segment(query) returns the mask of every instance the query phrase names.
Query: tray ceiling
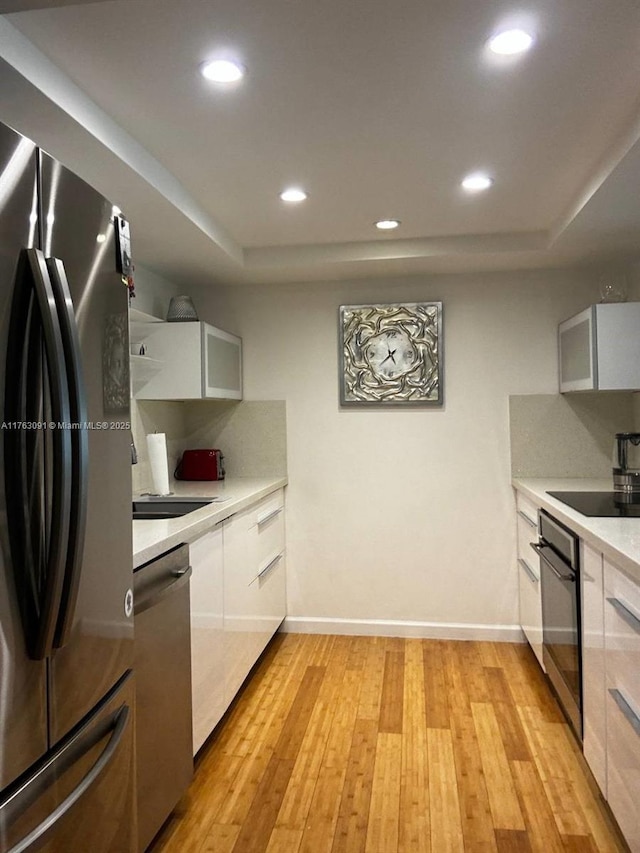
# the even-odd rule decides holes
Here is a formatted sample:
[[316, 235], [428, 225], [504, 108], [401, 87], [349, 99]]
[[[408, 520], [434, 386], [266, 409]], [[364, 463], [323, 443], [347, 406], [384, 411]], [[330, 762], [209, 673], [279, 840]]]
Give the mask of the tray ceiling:
[[[35, 139], [117, 202], [132, 221], [138, 262], [187, 280], [267, 281], [564, 264], [635, 256], [640, 234], [640, 102], [640, 7], [632, 0], [604, 4], [601, 0], [533, 0], [524, 16], [507, 2], [408, 0], [366, 3], [227, 0], [113, 0], [78, 4], [22, 3], [0, 3], [0, 11], [49, 6], [0, 17], [0, 106], [4, 120]], [[235, 53], [247, 67], [246, 79], [232, 88], [213, 87], [198, 74], [199, 64], [220, 50]], [[516, 60], [489, 56], [485, 42], [497, 28], [518, 24], [535, 32], [534, 48]], [[462, 176], [480, 168], [495, 177], [490, 190], [470, 196], [459, 187]], [[291, 183], [304, 186], [310, 197], [297, 206], [285, 206], [277, 194]], [[396, 232], [381, 234], [373, 223], [384, 216], [402, 220]]]

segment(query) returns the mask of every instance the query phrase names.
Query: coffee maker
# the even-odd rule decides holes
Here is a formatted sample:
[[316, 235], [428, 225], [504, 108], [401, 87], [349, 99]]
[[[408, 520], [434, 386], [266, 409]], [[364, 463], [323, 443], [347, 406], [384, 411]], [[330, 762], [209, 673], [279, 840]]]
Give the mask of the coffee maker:
[[621, 496], [636, 496], [640, 498], [640, 433], [616, 433], [613, 454], [613, 491]]

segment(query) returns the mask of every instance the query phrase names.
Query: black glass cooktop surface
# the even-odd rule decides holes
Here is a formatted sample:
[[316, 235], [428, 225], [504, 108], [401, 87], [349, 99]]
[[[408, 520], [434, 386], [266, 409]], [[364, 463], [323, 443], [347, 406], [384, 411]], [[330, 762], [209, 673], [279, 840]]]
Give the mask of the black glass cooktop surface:
[[546, 492], [551, 496], [564, 503], [586, 516], [593, 517], [640, 517], [640, 495], [625, 496], [612, 492], [571, 492]]

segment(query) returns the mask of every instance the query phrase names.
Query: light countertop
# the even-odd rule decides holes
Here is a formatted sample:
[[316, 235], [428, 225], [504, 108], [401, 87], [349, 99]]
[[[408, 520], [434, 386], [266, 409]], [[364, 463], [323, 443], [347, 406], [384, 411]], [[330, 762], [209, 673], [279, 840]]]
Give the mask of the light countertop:
[[545, 509], [561, 522], [565, 524], [582, 539], [601, 552], [612, 562], [629, 573], [636, 581], [640, 582], [640, 518], [617, 518], [587, 517], [547, 494], [548, 491], [612, 491], [612, 479], [565, 479], [543, 478], [518, 478], [511, 481], [515, 489]]
[[[213, 526], [287, 484], [287, 477], [267, 478], [228, 478], [223, 481], [171, 481], [172, 495], [182, 496], [225, 499], [178, 518], [157, 520], [133, 520], [133, 567], [136, 568], [179, 544], [192, 542]], [[133, 495], [135, 500], [140, 495]]]

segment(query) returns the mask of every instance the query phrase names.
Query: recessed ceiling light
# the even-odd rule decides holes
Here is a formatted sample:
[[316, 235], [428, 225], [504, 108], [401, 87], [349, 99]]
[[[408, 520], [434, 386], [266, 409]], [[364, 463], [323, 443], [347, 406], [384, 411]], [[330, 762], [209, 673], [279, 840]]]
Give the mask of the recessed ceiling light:
[[397, 228], [400, 224], [400, 220], [394, 219], [384, 219], [376, 222], [375, 224], [378, 229], [383, 230], [391, 230]]
[[292, 187], [280, 192], [280, 199], [286, 202], [297, 203], [306, 200], [308, 196], [304, 190], [296, 187]]
[[533, 36], [521, 29], [512, 29], [499, 32], [489, 40], [489, 47], [494, 53], [502, 55], [513, 55], [525, 52], [533, 45]]
[[244, 67], [237, 62], [224, 59], [218, 59], [203, 63], [200, 67], [201, 74], [208, 80], [219, 83], [230, 83], [238, 81], [244, 77], [245, 71]]
[[462, 181], [461, 184], [464, 189], [469, 192], [478, 192], [488, 189], [493, 183], [493, 179], [484, 173], [478, 172], [467, 175]]

